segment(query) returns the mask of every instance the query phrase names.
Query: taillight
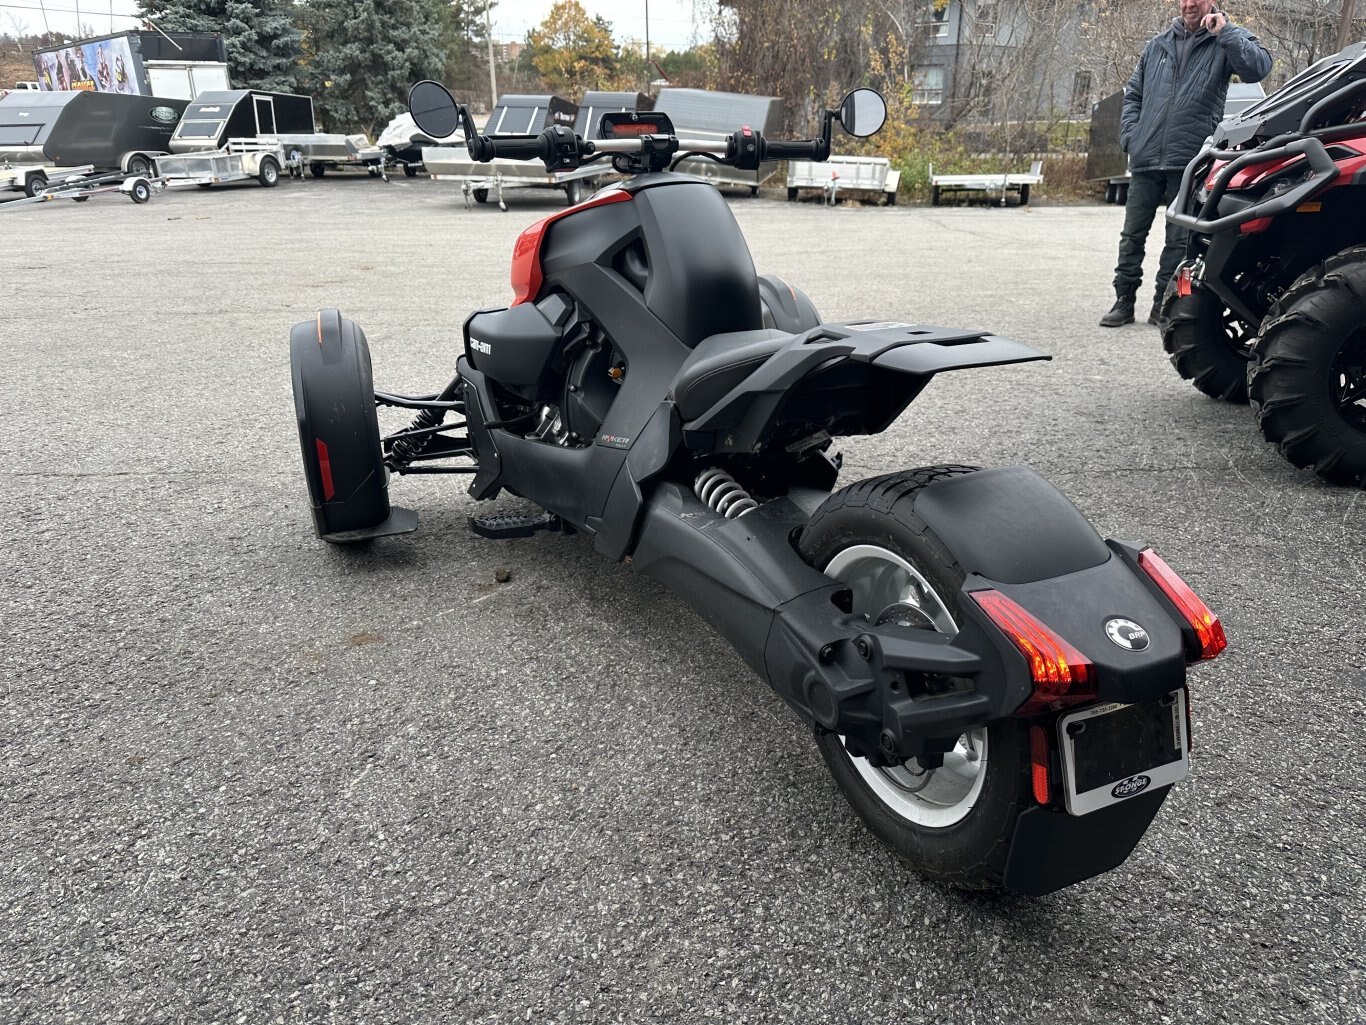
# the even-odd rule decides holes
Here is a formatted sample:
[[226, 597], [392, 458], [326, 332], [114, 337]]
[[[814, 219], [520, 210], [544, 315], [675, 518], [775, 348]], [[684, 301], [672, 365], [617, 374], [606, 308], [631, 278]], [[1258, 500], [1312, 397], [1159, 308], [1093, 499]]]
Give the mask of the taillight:
[[1085, 656], [1020, 606], [998, 591], [987, 589], [969, 594], [997, 627], [1002, 630], [1026, 659], [1033, 684], [1033, 694], [1015, 714], [1023, 715], [1095, 699], [1097, 695], [1095, 667]]
[[1226, 636], [1219, 620], [1193, 590], [1151, 549], [1145, 549], [1139, 554], [1138, 564], [1157, 585], [1178, 610], [1197, 636], [1200, 650], [1198, 656], [1187, 661], [1192, 662], [1214, 659], [1227, 647]]

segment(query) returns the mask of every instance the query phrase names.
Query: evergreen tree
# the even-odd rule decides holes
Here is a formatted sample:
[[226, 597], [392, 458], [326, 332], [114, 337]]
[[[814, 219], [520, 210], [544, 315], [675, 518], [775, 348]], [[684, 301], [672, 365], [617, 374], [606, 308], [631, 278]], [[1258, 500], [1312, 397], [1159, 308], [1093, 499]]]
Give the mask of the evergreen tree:
[[314, 0], [305, 7], [306, 47], [309, 52], [308, 77], [312, 93], [330, 131], [359, 128], [372, 136], [406, 106], [410, 86], [425, 78], [441, 79], [447, 58], [441, 42], [443, 23], [442, 0]]
[[231, 79], [236, 87], [288, 92], [297, 91], [301, 34], [293, 23], [291, 13], [282, 0], [138, 0], [138, 11], [166, 31], [200, 31], [221, 33], [224, 38]]

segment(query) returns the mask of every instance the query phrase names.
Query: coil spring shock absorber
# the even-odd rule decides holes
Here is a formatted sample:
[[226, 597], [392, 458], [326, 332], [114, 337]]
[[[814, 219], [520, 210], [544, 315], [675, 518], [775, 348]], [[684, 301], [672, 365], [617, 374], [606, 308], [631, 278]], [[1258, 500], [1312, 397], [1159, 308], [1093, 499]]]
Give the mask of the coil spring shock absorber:
[[731, 475], [718, 468], [704, 470], [697, 478], [694, 485], [694, 492], [700, 500], [711, 509], [729, 519], [734, 519], [758, 507], [758, 503], [740, 485]]
[[415, 436], [401, 436], [394, 439], [390, 449], [391, 458], [397, 463], [407, 463], [425, 451], [435, 433], [417, 433], [440, 425], [444, 420], [446, 412], [444, 408], [432, 408], [428, 407], [421, 410], [414, 419], [408, 430], [409, 435], [415, 434]]

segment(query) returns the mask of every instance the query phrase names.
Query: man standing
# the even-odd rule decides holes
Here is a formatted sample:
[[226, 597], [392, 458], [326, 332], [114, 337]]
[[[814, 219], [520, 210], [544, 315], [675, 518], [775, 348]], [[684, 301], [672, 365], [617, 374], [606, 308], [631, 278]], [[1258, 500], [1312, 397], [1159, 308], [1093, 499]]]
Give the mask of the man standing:
[[[1133, 322], [1147, 238], [1158, 206], [1168, 206], [1174, 197], [1186, 165], [1194, 158], [1223, 115], [1230, 77], [1236, 73], [1243, 82], [1258, 83], [1269, 73], [1273, 59], [1249, 31], [1231, 24], [1212, 0], [1178, 0], [1180, 13], [1168, 28], [1148, 42], [1125, 89], [1120, 124], [1120, 145], [1128, 155], [1131, 175], [1114, 282], [1117, 300], [1100, 321], [1102, 327], [1116, 327]], [[1148, 322], [1157, 325], [1165, 289], [1183, 255], [1187, 232], [1169, 223], [1156, 281], [1156, 294]]]

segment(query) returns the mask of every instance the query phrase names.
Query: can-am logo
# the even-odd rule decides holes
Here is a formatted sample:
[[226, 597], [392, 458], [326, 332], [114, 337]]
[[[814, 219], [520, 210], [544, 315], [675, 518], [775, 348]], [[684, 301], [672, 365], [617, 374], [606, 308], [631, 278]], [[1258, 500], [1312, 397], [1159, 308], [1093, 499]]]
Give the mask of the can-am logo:
[[1123, 799], [1134, 796], [1146, 790], [1151, 783], [1151, 778], [1145, 775], [1136, 775], [1117, 784], [1112, 788], [1111, 795], [1117, 799]]
[[1106, 622], [1105, 627], [1107, 636], [1114, 644], [1128, 651], [1141, 651], [1149, 647], [1150, 639], [1145, 629], [1133, 621], [1122, 618], [1115, 618]]
[[157, 121], [168, 124], [172, 124], [179, 120], [180, 115], [175, 109], [165, 106], [156, 106], [151, 109], [149, 113], [152, 118]]
[[476, 351], [486, 355], [491, 355], [492, 351], [492, 346], [487, 342], [471, 338], [470, 343], [470, 347]]

